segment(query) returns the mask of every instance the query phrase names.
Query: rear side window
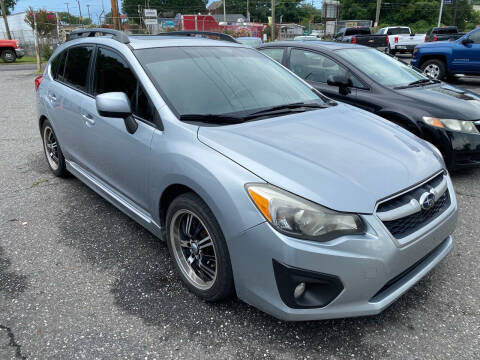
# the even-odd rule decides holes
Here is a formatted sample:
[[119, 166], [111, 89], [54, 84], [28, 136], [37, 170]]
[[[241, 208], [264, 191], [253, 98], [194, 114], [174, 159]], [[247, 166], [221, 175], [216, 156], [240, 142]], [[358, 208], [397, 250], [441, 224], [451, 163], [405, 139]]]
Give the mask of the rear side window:
[[65, 57], [67, 52], [65, 51], [58, 55], [52, 60], [51, 65], [51, 73], [53, 78], [57, 80], [59, 73], [62, 77], [65, 65]]
[[284, 52], [284, 49], [282, 48], [267, 48], [263, 49], [260, 49], [260, 51], [274, 60], [280, 63], [282, 63], [283, 56]]
[[87, 78], [89, 65], [91, 56], [93, 52], [93, 47], [81, 46], [69, 48], [68, 52], [67, 59], [64, 72], [63, 81], [82, 91], [87, 91]]

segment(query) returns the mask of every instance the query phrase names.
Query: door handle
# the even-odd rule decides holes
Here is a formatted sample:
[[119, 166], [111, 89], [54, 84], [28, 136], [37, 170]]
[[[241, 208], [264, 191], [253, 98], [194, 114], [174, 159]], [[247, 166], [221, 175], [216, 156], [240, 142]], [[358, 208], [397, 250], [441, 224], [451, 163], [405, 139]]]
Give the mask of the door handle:
[[49, 93], [48, 96], [49, 99], [53, 102], [57, 100], [56, 95], [52, 93]]
[[87, 114], [88, 115], [82, 114], [83, 119], [84, 117], [85, 123], [86, 125], [90, 127], [94, 125], [95, 124], [95, 120], [93, 119], [91, 115]]

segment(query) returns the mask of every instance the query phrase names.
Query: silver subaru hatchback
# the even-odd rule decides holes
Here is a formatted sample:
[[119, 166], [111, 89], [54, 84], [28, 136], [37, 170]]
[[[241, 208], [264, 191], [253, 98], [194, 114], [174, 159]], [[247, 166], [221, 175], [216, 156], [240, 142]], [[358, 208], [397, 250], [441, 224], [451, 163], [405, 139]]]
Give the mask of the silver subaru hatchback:
[[387, 307], [439, 263], [450, 252], [457, 214], [455, 193], [441, 156], [435, 147], [393, 124], [365, 111], [328, 99], [281, 65], [251, 48], [232, 41], [176, 36], [135, 38], [113, 30], [89, 29], [75, 32], [74, 37], [56, 50], [42, 77], [36, 79], [38, 120], [48, 165], [56, 176], [72, 174], [161, 239], [166, 241], [179, 276], [192, 292], [209, 301], [221, 300], [235, 293], [242, 300], [278, 318], [288, 320], [311, 320], [377, 314]]

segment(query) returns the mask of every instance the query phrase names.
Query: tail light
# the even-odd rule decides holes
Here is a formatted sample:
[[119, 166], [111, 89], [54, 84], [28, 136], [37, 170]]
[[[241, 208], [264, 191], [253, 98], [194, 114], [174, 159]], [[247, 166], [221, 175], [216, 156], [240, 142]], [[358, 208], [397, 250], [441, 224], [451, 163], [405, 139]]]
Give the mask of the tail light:
[[397, 43], [398, 43], [399, 39], [399, 38], [397, 35], [394, 39], [394, 42]]
[[386, 45], [390, 44], [389, 43], [389, 38], [390, 37], [386, 36]]
[[40, 75], [36, 77], [34, 81], [35, 87], [35, 91], [37, 91], [43, 79], [43, 75]]
[[357, 39], [356, 36], [353, 36], [351, 42], [351, 43], [356, 44], [357, 43]]
[[436, 35], [433, 37], [433, 41], [438, 41], [438, 37]]
[[16, 40], [16, 48], [19, 48], [19, 42], [20, 41]]

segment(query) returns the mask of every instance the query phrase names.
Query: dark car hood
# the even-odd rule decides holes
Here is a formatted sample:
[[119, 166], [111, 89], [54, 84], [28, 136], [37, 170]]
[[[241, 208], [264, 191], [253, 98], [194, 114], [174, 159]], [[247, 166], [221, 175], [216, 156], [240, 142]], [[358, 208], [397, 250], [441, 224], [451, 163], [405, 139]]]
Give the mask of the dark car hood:
[[470, 91], [461, 89], [444, 83], [436, 85], [415, 87], [405, 89], [397, 90], [400, 93], [414, 100], [420, 104], [424, 104], [430, 113], [426, 115], [444, 118], [452, 118], [462, 120], [480, 120], [480, 96]]
[[296, 194], [335, 210], [362, 213], [372, 213], [377, 201], [424, 180], [441, 169], [442, 165], [434, 151], [422, 140], [388, 121], [359, 109], [343, 104], [331, 108], [267, 119], [236, 125], [217, 127], [200, 127], [198, 137], [200, 141], [218, 151], [270, 183]]

